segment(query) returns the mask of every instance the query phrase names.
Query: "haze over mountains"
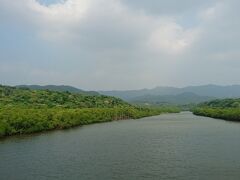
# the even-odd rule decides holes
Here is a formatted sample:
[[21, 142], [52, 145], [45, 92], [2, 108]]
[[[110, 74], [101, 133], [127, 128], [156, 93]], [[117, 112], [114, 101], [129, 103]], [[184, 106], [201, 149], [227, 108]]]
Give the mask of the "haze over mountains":
[[215, 99], [215, 97], [204, 96], [200, 96], [190, 92], [187, 92], [183, 93], [175, 95], [147, 95], [139, 96], [128, 101], [137, 104], [143, 104], [160, 105], [180, 105], [195, 104], [208, 101]]
[[130, 102], [135, 102], [159, 104], [169, 103], [174, 104], [181, 104], [198, 103], [218, 98], [233, 98], [240, 97], [240, 85], [223, 86], [217, 85], [204, 85], [200, 86], [190, 86], [182, 88], [170, 87], [158, 87], [151, 89], [134, 90], [124, 91], [100, 91], [99, 93], [110, 96], [113, 96], [118, 97]]
[[101, 94], [104, 95], [117, 97], [132, 103], [138, 103], [161, 104], [182, 104], [199, 103], [207, 101], [218, 98], [236, 98], [240, 97], [240, 85], [225, 86], [215, 85], [190, 86], [182, 88], [170, 87], [158, 87], [151, 89], [132, 90], [120, 91], [86, 91], [70, 86], [63, 86], [65, 85], [60, 86], [50, 85], [46, 86], [32, 85], [21, 85], [17, 87], [35, 89], [45, 89], [57, 91], [68, 91], [74, 93], [80, 93], [88, 95], [97, 95]]
[[189, 92], [202, 96], [208, 96], [220, 98], [233, 97], [239, 97], [240, 95], [240, 85], [223, 86], [217, 85], [204, 85], [200, 86], [188, 86], [183, 88], [169, 87], [158, 87], [151, 89], [134, 90], [120, 91], [100, 91], [100, 93], [108, 95], [117, 96], [118, 96], [124, 99], [130, 99], [145, 95], [175, 95], [187, 92]]

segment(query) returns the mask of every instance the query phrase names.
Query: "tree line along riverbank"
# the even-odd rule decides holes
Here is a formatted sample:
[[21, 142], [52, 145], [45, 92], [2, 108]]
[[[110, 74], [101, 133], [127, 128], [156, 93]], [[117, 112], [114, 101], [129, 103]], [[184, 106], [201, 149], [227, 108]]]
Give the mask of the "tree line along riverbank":
[[196, 115], [204, 116], [209, 117], [222, 119], [232, 121], [240, 121], [240, 99], [224, 99], [222, 100], [215, 100], [200, 104], [200, 105], [193, 109], [193, 113]]
[[64, 129], [84, 125], [126, 119], [136, 119], [144, 117], [158, 115], [162, 113], [172, 113], [181, 111], [177, 108], [173, 107], [152, 108], [138, 107], [130, 104], [118, 98], [99, 95], [90, 95], [77, 93], [63, 92], [44, 90], [32, 90], [24, 88], [18, 88], [6, 86], [0, 86], [0, 137], [23, 134], [33, 133], [58, 129]]

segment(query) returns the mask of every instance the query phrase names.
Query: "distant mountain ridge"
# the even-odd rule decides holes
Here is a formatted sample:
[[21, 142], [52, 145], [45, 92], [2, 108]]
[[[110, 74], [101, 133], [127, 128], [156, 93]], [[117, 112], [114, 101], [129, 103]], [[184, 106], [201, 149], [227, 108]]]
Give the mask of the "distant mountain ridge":
[[60, 85], [48, 85], [44, 86], [36, 85], [19, 85], [15, 87], [21, 88], [25, 88], [33, 90], [49, 90], [54, 91], [63, 92], [78, 93], [88, 95], [101, 95], [98, 92], [94, 91], [87, 91], [73, 87], [74, 86]]
[[201, 86], [188, 86], [183, 88], [169, 87], [158, 87], [151, 89], [132, 90], [122, 91], [99, 91], [99, 93], [107, 95], [115, 96], [120, 97], [124, 99], [128, 99], [128, 100], [139, 96], [150, 95], [175, 95], [183, 93], [190, 92], [200, 96], [207, 96], [219, 98], [234, 97], [240, 97], [240, 85], [223, 86], [217, 85], [203, 85]]
[[188, 93], [190, 94], [185, 94], [185, 99], [190, 102], [195, 103], [203, 102], [207, 100], [210, 100], [218, 98], [236, 98], [240, 97], [240, 85], [223, 86], [217, 85], [203, 85], [201, 86], [189, 86], [181, 88], [171, 87], [158, 87], [151, 89], [132, 90], [122, 91], [99, 91], [99, 93], [110, 96], [113, 96], [121, 98], [129, 102], [143, 102], [144, 99], [145, 101], [146, 102], [153, 101], [155, 104], [158, 100], [158, 104], [164, 101], [167, 102], [176, 102], [182, 98], [184, 93]]
[[67, 91], [73, 93], [78, 93], [88, 95], [100, 95], [100, 94], [104, 95], [117, 97], [129, 102], [134, 103], [139, 103], [162, 104], [180, 104], [199, 103], [219, 98], [221, 99], [226, 98], [240, 98], [240, 85], [223, 86], [217, 85], [188, 86], [183, 88], [169, 87], [158, 87], [151, 89], [132, 90], [120, 91], [98, 91], [100, 92], [92, 91], [86, 91], [71, 86], [61, 85], [60, 86], [56, 85], [49, 85], [45, 86], [35, 85], [21, 85], [16, 87], [25, 88], [36, 90], [49, 90], [63, 92]]
[[212, 100], [215, 99], [214, 97], [202, 96], [197, 95], [193, 93], [191, 93], [185, 92], [187, 93], [183, 93], [176, 95], [148, 95], [137, 97], [133, 99], [129, 100], [132, 102], [138, 104], [143, 104], [162, 105], [166, 105], [164, 104], [170, 105], [168, 104], [175, 105], [181, 105], [194, 104]]

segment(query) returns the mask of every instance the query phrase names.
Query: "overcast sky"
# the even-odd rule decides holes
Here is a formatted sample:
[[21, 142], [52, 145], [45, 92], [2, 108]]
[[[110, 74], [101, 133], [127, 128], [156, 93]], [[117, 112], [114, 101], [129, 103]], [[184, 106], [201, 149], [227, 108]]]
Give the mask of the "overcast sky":
[[180, 86], [207, 84], [240, 84], [240, 0], [234, 0], [100, 0], [0, 0], [0, 84], [16, 85], [21, 84], [62, 84], [75, 86], [83, 89], [98, 90], [152, 88], [156, 86]]

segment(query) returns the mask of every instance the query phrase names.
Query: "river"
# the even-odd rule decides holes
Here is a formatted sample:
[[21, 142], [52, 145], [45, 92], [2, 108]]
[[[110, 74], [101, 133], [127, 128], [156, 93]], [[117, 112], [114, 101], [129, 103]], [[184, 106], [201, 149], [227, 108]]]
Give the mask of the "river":
[[195, 116], [189, 112], [184, 112], [179, 114], [168, 114], [136, 120], [128, 120], [99, 124], [90, 125], [67, 130], [50, 132], [28, 136], [12, 137], [0, 140], [0, 179], [5, 180], [26, 180], [51, 179], [82, 180], [143, 180], [147, 179], [166, 180], [174, 179], [187, 180], [201, 179], [219, 180], [224, 179], [235, 180], [240, 180], [240, 123], [227, 122], [227, 121]]

